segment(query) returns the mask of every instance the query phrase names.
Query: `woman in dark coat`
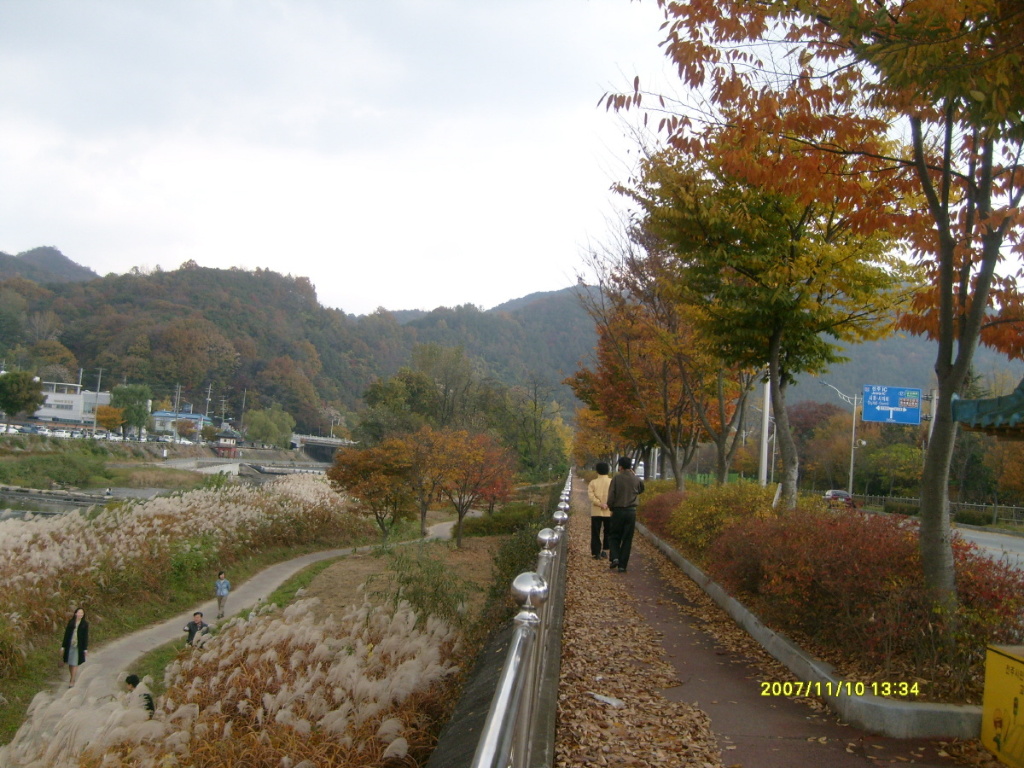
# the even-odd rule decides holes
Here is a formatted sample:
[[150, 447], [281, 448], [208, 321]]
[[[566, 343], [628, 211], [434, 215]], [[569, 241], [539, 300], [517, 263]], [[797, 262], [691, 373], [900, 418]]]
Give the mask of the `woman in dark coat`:
[[61, 652], [62, 662], [68, 665], [70, 672], [70, 680], [69, 687], [73, 687], [75, 682], [79, 666], [85, 662], [88, 645], [88, 623], [84, 617], [84, 608], [78, 608], [70, 619], [65, 629]]

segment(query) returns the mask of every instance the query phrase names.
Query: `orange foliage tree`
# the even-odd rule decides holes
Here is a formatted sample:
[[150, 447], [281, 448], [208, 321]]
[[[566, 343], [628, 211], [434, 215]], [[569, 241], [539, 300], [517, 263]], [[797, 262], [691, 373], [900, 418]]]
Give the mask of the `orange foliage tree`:
[[96, 421], [105, 429], [109, 431], [114, 431], [119, 429], [126, 423], [122, 409], [108, 405], [100, 405], [96, 407]]
[[367, 516], [372, 516], [385, 539], [400, 519], [412, 517], [414, 502], [409, 477], [411, 466], [411, 458], [407, 444], [399, 439], [389, 439], [373, 447], [360, 449], [350, 447], [341, 449], [336, 453], [333, 465], [327, 472], [328, 479], [335, 488], [346, 492], [350, 495], [357, 509]]
[[[1007, 255], [1021, 252], [1024, 138], [1024, 89], [1020, 89], [1021, 51], [1024, 46], [1024, 5], [1003, 0], [812, 0], [800, 3], [732, 0], [658, 0], [666, 15], [665, 49], [684, 84], [700, 95], [685, 102], [644, 94], [636, 80], [632, 92], [608, 95], [606, 105], [617, 109], [649, 107], [674, 145], [695, 157], [718, 157], [735, 175], [783, 194], [802, 195], [815, 189], [854, 203], [858, 228], [885, 227], [904, 242], [928, 274], [903, 327], [937, 340], [936, 371], [939, 393], [921, 488], [921, 553], [926, 587], [938, 603], [955, 604], [956, 594], [948, 504], [948, 481], [956, 428], [952, 419], [951, 400], [965, 382], [979, 340], [1019, 357], [1022, 351], [1021, 300]], [[865, 180], [888, 191], [889, 207], [860, 206]], [[764, 159], [764, 148], [786, 148], [786, 172]]]
[[438, 494], [446, 471], [446, 465], [443, 460], [442, 451], [447, 442], [445, 435], [429, 426], [423, 426], [417, 432], [394, 438], [404, 443], [409, 460], [409, 469], [407, 477], [415, 504], [419, 511], [421, 536], [427, 536], [426, 520], [430, 505]]
[[444, 471], [440, 486], [441, 493], [449, 500], [457, 514], [456, 535], [456, 545], [461, 548], [464, 517], [478, 501], [484, 500], [498, 488], [512, 478], [514, 462], [509, 453], [488, 433], [473, 433], [463, 430], [447, 430], [440, 433], [436, 457]]
[[745, 400], [755, 375], [741, 366], [731, 366], [710, 352], [695, 333], [694, 307], [682, 299], [673, 282], [671, 257], [648, 235], [634, 230], [620, 246], [616, 259], [591, 258], [591, 264], [599, 279], [599, 291], [581, 294], [584, 306], [596, 323], [598, 334], [597, 361], [592, 370], [582, 370], [569, 381], [579, 398], [599, 412], [625, 436], [637, 435], [637, 442], [656, 442], [670, 464], [676, 487], [682, 489], [684, 471], [696, 453], [699, 439], [706, 435], [716, 446], [716, 475], [720, 483], [728, 475], [728, 467], [741, 439]]

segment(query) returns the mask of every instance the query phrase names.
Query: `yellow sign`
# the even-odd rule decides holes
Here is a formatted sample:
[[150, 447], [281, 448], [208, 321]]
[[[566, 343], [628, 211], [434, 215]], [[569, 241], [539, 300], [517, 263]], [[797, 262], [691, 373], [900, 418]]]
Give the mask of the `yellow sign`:
[[1003, 763], [1014, 768], [1024, 768], [1024, 646], [988, 646], [986, 656], [981, 739], [984, 746], [988, 749]]

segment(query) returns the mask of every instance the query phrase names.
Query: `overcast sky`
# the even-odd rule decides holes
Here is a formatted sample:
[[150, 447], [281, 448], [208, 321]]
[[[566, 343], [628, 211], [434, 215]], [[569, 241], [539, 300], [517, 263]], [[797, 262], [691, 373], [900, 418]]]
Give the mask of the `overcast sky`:
[[608, 187], [628, 174], [635, 154], [627, 123], [596, 105], [603, 92], [627, 88], [638, 73], [647, 83], [668, 70], [658, 48], [660, 16], [654, 0], [409, 0], [1, 0], [0, 5], [0, 251], [13, 254], [47, 244], [100, 274], [127, 272], [131, 267], [174, 269], [190, 258], [207, 267], [265, 268], [312, 279], [322, 304], [354, 313], [472, 303], [487, 308], [532, 292], [559, 289], [574, 283], [583, 251], [607, 240], [616, 202]]

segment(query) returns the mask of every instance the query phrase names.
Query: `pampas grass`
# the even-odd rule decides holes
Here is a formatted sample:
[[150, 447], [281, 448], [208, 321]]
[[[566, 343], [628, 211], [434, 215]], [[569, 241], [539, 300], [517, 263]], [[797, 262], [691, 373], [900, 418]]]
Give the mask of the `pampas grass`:
[[[62, 747], [47, 756], [48, 765], [80, 765], [84, 768], [144, 768], [167, 765], [237, 768], [258, 765], [322, 766], [417, 765], [432, 749], [430, 711], [437, 711], [448, 678], [458, 670], [453, 661], [460, 648], [457, 633], [443, 621], [419, 621], [408, 603], [376, 605], [366, 601], [349, 609], [338, 619], [316, 620], [312, 610], [317, 600], [300, 600], [282, 611], [272, 605], [230, 622], [200, 650], [186, 651], [166, 671], [167, 693], [158, 700], [155, 720], [138, 722], [129, 717], [113, 718], [108, 711], [93, 716], [82, 710], [68, 713], [63, 722]], [[81, 734], [104, 718], [117, 726], [96, 729], [96, 737], [83, 744]], [[72, 745], [81, 755], [80, 762], [64, 762]]]
[[95, 606], [120, 599], [126, 594], [162, 593], [169, 579], [207, 570], [213, 564], [232, 560], [236, 555], [319, 540], [325, 530], [350, 532], [352, 541], [368, 537], [373, 529], [365, 520], [347, 511], [344, 502], [321, 477], [297, 474], [260, 487], [230, 487], [219, 490], [201, 490], [139, 502], [115, 503], [98, 511], [72, 512], [55, 518], [0, 521], [0, 599], [0, 639], [10, 636], [7, 642], [0, 642], [0, 669], [15, 669], [21, 660], [13, 651], [33, 636], [57, 633], [75, 605]]

